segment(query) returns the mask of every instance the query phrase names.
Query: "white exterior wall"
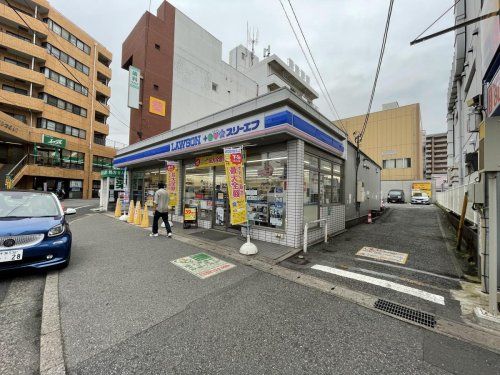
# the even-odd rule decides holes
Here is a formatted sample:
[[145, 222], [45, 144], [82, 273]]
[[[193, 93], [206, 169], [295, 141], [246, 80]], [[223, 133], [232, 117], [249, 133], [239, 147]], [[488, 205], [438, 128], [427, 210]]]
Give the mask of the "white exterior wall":
[[[468, 174], [465, 165], [465, 155], [476, 151], [479, 146], [476, 125], [478, 121], [473, 112], [473, 108], [467, 106], [467, 101], [477, 95], [482, 94], [482, 78], [484, 74], [482, 70], [480, 34], [481, 23], [476, 23], [457, 30], [455, 41], [455, 52], [450, 79], [450, 83], [448, 95], [448, 107], [449, 111], [447, 119], [448, 135], [448, 181], [450, 186], [458, 186], [467, 183]], [[481, 2], [476, 0], [461, 0], [455, 7], [455, 18], [457, 24], [481, 15]]]
[[[222, 46], [221, 42], [181, 12], [176, 9], [175, 24], [174, 49], [174, 64], [172, 98], [172, 129], [257, 96], [257, 84], [249, 78], [226, 63], [222, 59]], [[216, 92], [212, 88], [212, 82], [218, 86]]]

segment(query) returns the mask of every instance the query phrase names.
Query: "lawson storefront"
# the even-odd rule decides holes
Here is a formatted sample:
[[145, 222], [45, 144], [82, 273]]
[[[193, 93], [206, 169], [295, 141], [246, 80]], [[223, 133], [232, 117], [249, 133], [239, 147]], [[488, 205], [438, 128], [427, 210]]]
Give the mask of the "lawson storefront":
[[[333, 233], [345, 229], [344, 172], [346, 142], [345, 134], [333, 125], [322, 115], [288, 90], [281, 89], [127, 147], [119, 151], [114, 161], [114, 167], [127, 167], [130, 198], [149, 204], [159, 182], [166, 182], [167, 163], [174, 162], [179, 170], [175, 205], [172, 210], [173, 221], [183, 222], [184, 207], [196, 207], [198, 226], [222, 230], [238, 230], [245, 234], [246, 228], [232, 227], [229, 221], [229, 206], [223, 152], [225, 146], [244, 146], [244, 168], [248, 216], [252, 238], [293, 247], [302, 247], [304, 223], [327, 218], [329, 232]], [[308, 240], [312, 242], [322, 237], [324, 222], [310, 226]]]

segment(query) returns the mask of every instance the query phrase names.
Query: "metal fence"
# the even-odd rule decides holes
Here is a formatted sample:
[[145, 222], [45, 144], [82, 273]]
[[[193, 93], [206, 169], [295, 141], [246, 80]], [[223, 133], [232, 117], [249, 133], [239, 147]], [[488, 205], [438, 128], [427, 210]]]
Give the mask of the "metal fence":
[[[436, 202], [440, 205], [448, 210], [453, 212], [458, 215], [461, 215], [463, 203], [464, 196], [467, 189], [468, 185], [463, 185], [458, 187], [452, 188], [444, 192], [436, 192]], [[466, 213], [465, 218], [472, 223], [479, 225], [479, 216], [478, 212], [472, 209], [472, 204], [471, 200], [469, 200]]]

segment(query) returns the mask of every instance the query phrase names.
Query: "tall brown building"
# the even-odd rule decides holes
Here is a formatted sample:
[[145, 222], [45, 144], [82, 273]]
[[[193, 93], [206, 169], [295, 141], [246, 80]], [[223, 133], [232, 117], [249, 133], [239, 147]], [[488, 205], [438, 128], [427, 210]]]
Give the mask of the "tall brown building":
[[106, 146], [109, 129], [106, 121], [111, 112], [108, 103], [111, 93], [110, 87], [112, 55], [108, 50], [57, 11], [45, 0], [20, 1], [16, 0], [0, 0], [0, 189], [7, 184], [16, 188], [47, 190], [63, 189], [69, 198], [89, 198], [97, 195], [100, 179], [100, 170], [111, 166], [116, 149]]
[[[147, 12], [143, 15], [122, 45], [122, 68], [128, 70], [131, 65], [141, 70], [141, 91], [140, 98], [141, 104], [139, 109], [131, 110], [130, 121], [130, 135], [129, 140], [130, 144], [146, 139], [170, 129], [172, 112], [173, 63], [174, 47], [175, 8], [167, 2], [163, 2], [157, 11], [157, 16]], [[151, 111], [151, 101], [155, 99], [166, 106], [164, 115], [160, 115]]]

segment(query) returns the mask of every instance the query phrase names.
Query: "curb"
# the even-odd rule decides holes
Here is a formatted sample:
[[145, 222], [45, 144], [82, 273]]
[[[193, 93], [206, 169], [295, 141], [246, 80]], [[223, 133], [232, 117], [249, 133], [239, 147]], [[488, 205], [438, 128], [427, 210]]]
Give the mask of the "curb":
[[59, 301], [58, 285], [59, 281], [59, 271], [47, 273], [43, 298], [42, 317], [40, 343], [40, 375], [66, 375], [66, 370], [63, 352], [62, 334], [60, 322]]

